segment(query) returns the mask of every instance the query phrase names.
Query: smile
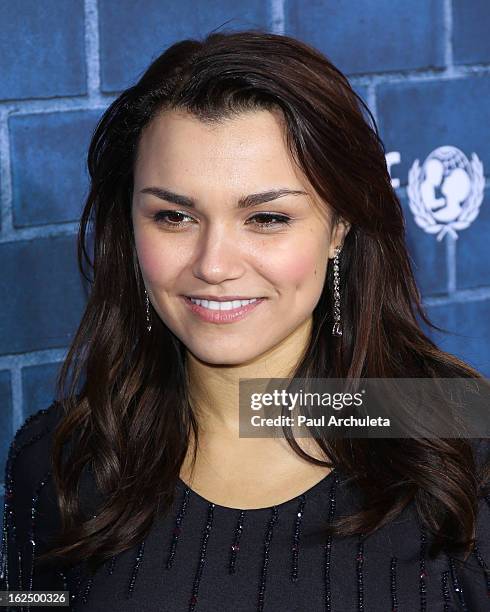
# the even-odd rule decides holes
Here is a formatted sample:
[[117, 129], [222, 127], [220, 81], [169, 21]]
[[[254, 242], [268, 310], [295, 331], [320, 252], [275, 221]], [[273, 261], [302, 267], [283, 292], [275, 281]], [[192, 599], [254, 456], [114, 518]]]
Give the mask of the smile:
[[204, 321], [214, 323], [230, 323], [244, 318], [266, 299], [264, 298], [256, 298], [245, 300], [221, 301], [201, 300], [182, 296], [185, 302], [192, 312]]
[[238, 308], [249, 304], [254, 302], [259, 298], [255, 298], [246, 300], [221, 301], [199, 300], [201, 299], [189, 298], [194, 303], [200, 305], [211, 310], [230, 310]]

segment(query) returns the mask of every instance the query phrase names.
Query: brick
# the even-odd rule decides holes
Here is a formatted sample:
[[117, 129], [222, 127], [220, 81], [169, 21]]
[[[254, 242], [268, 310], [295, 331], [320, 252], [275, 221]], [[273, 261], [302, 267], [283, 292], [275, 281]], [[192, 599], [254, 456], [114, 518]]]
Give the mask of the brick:
[[86, 73], [84, 39], [84, 12], [83, 3], [78, 0], [42, 0], [23, 0], [19, 2], [0, 2], [0, 21], [2, 29], [0, 40], [0, 98], [7, 99], [46, 98], [57, 96], [81, 95], [86, 93]]
[[443, 19], [443, 0], [415, 0], [394, 4], [389, 0], [356, 3], [355, 10], [350, 0], [312, 0], [306, 6], [301, 2], [287, 2], [285, 11], [286, 17], [286, 34], [294, 36], [314, 46], [324, 53], [335, 65], [348, 74], [440, 67], [444, 66]]
[[43, 408], [47, 408], [52, 402], [55, 396], [55, 383], [57, 374], [61, 367], [61, 363], [50, 363], [31, 366], [29, 366], [22, 369], [22, 382], [23, 394], [24, 414], [27, 416], [34, 413]]
[[459, 232], [459, 237], [456, 244], [456, 276], [458, 289], [467, 289], [490, 286], [489, 246], [490, 224], [490, 191], [487, 189], [477, 217], [468, 228]]
[[490, 62], [490, 5], [488, 0], [473, 0], [469, 2], [466, 0], [453, 0], [453, 31], [452, 35], [453, 51], [453, 62], [456, 64], [467, 64], [485, 62]]
[[0, 244], [0, 260], [2, 264], [2, 274], [0, 278], [0, 294], [2, 298], [0, 305], [0, 354], [18, 353], [51, 348], [64, 347], [68, 345], [79, 323], [85, 303], [83, 288], [76, 262], [76, 236], [58, 236], [28, 241], [19, 241]]
[[416, 224], [408, 204], [408, 199], [405, 194], [397, 193], [403, 208], [406, 225], [406, 242], [416, 281], [423, 297], [447, 294], [447, 281], [446, 249], [444, 241], [438, 241], [431, 235], [427, 233]]
[[12, 401], [11, 382], [10, 373], [7, 369], [0, 371], [0, 400], [1, 404], [0, 417], [0, 482], [4, 483], [5, 465], [9, 447], [13, 437]]
[[427, 306], [427, 312], [430, 320], [437, 325], [449, 330], [450, 334], [443, 334], [433, 330], [430, 335], [438, 346], [443, 350], [459, 357], [474, 367], [487, 377], [490, 377], [490, 300], [484, 301], [471, 301], [435, 306]]
[[486, 127], [490, 122], [490, 105], [481, 102], [490, 98], [490, 76], [480, 76], [436, 81], [391, 83], [380, 85], [377, 92], [378, 123], [381, 135], [387, 151], [399, 151], [401, 155], [401, 163], [392, 167], [392, 176], [399, 178], [401, 185], [406, 185], [409, 170], [416, 158], [421, 164], [432, 151], [441, 146], [450, 145], [459, 148], [469, 159], [474, 151], [481, 160], [485, 169], [490, 167], [490, 154]]
[[261, 0], [250, 0], [245, 3], [232, 3], [227, 0], [214, 0], [199, 4], [192, 0], [145, 0], [144, 9], [132, 0], [119, 0], [116, 6], [112, 0], [99, 0], [99, 17], [101, 61], [101, 89], [106, 92], [112, 92], [124, 89], [136, 81], [152, 61], [169, 46], [179, 40], [193, 38], [201, 39], [212, 30], [220, 31], [268, 26], [270, 18], [268, 3]]
[[32, 115], [14, 116], [9, 121], [11, 141], [11, 153], [13, 196], [13, 221], [15, 227], [22, 227], [78, 220], [88, 189], [88, 172], [86, 168], [86, 159], [90, 138], [102, 111], [77, 111], [73, 112], [41, 113]]

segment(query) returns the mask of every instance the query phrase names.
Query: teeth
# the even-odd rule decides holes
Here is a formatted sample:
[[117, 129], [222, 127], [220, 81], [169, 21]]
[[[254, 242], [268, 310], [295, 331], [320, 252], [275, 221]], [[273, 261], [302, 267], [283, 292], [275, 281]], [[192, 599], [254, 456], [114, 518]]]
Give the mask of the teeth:
[[190, 298], [192, 302], [206, 308], [213, 310], [229, 310], [237, 308], [255, 302], [258, 298], [254, 298], [249, 300], [237, 300], [221, 302], [215, 301], [202, 300]]

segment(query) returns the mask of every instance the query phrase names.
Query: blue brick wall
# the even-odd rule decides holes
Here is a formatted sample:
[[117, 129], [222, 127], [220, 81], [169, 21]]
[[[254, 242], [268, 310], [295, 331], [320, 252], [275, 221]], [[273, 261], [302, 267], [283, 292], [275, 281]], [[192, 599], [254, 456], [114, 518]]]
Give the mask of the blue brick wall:
[[2, 26], [2, 37], [0, 37], [0, 99], [9, 100], [25, 100], [33, 98], [52, 98], [58, 96], [73, 96], [86, 94], [87, 89], [84, 44], [84, 16], [83, 3], [79, 0], [42, 0], [19, 0], [15, 2], [0, 2], [0, 22]]
[[[0, 459], [2, 472], [8, 441], [26, 416], [51, 403], [55, 377], [82, 312], [85, 298], [75, 261], [77, 221], [88, 187], [85, 159], [88, 141], [97, 119], [119, 91], [134, 82], [155, 56], [179, 38], [203, 36], [212, 29], [262, 27], [276, 32], [290, 34], [317, 46], [343, 70], [368, 104], [378, 122], [387, 153], [393, 182], [406, 213], [408, 246], [429, 315], [452, 334], [433, 337], [445, 350], [455, 353], [490, 376], [490, 275], [488, 240], [490, 225], [488, 128], [490, 117], [490, 3], [486, 0], [399, 0], [366, 0], [360, 4], [344, 0], [248, 0], [240, 4], [230, 0], [145, 0], [144, 4], [123, 0], [21, 0], [0, 3], [2, 34], [0, 41], [0, 259], [3, 268], [0, 277]], [[416, 224], [410, 205], [409, 173], [416, 159], [422, 163], [431, 152], [445, 144], [459, 148], [469, 160], [474, 152], [483, 163], [483, 198], [477, 218], [455, 238], [437, 239]]]

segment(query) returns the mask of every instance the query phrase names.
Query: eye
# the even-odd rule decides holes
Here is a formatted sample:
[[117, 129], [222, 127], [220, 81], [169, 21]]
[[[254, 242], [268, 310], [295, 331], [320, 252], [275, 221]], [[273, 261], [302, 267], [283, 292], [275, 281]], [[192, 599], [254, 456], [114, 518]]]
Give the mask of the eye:
[[[179, 227], [183, 225], [183, 221], [179, 217], [187, 218], [191, 219], [191, 217], [180, 212], [176, 211], [168, 210], [170, 211], [160, 211], [155, 214], [153, 218], [157, 223], [169, 226], [170, 227]], [[178, 217], [178, 220], [171, 221], [168, 219], [172, 217]]]
[[[272, 213], [259, 213], [254, 215], [250, 219], [255, 221], [254, 224], [257, 224], [259, 227], [267, 229], [268, 228], [283, 225], [289, 225], [292, 219], [286, 216]], [[266, 220], [256, 223], [255, 222], [258, 219]]]

